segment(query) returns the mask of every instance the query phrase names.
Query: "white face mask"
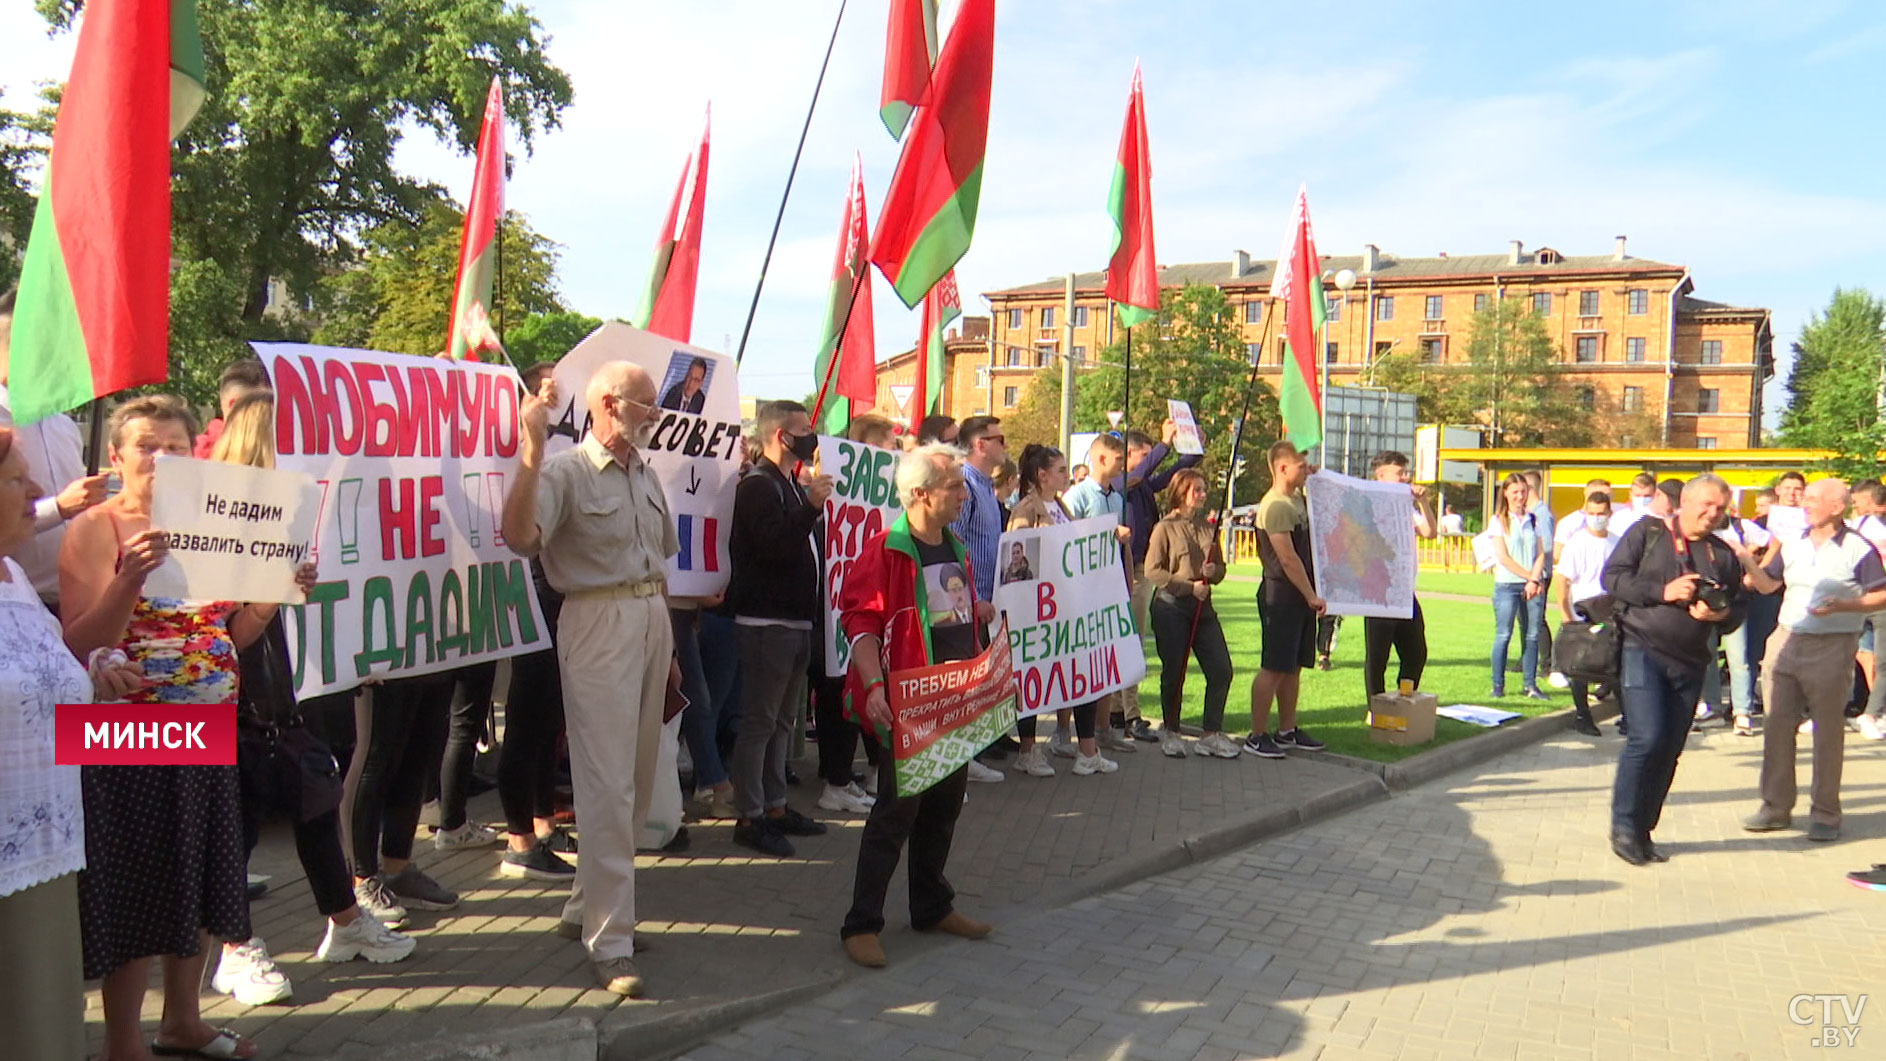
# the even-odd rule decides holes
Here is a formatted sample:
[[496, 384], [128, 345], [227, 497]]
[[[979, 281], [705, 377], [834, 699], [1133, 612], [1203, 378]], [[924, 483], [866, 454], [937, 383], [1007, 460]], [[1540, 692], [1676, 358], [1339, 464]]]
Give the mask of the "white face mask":
[[1594, 534], [1603, 534], [1609, 527], [1610, 517], [1606, 515], [1586, 514], [1584, 518], [1587, 530]]

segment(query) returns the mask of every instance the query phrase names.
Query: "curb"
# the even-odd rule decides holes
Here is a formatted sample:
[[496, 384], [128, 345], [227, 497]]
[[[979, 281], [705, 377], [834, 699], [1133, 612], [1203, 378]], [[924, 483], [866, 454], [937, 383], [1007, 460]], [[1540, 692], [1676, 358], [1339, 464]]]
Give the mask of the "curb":
[[[1575, 715], [1574, 709], [1568, 707], [1548, 714], [1522, 720], [1509, 726], [1500, 726], [1487, 733], [1452, 742], [1397, 762], [1385, 763], [1329, 752], [1330, 761], [1380, 778], [1390, 792], [1404, 792], [1450, 773], [1482, 763], [1507, 753], [1567, 731]], [[1593, 704], [1594, 716], [1601, 720], [1616, 712], [1607, 712]]]
[[605, 1027], [596, 1050], [583, 1061], [646, 1061], [677, 1056], [714, 1034], [825, 993], [839, 986], [848, 978], [845, 973], [828, 971], [796, 985], [754, 996], [706, 1004], [643, 1021], [626, 1021], [613, 1028]]

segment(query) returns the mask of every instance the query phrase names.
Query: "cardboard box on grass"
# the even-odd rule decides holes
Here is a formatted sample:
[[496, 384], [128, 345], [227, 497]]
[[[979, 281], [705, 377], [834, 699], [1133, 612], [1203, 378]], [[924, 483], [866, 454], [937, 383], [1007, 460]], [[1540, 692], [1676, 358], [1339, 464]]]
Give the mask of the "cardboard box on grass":
[[1435, 734], [1439, 698], [1431, 694], [1418, 692], [1408, 695], [1396, 692], [1373, 695], [1370, 699], [1368, 714], [1371, 740], [1401, 746], [1419, 745], [1431, 741]]

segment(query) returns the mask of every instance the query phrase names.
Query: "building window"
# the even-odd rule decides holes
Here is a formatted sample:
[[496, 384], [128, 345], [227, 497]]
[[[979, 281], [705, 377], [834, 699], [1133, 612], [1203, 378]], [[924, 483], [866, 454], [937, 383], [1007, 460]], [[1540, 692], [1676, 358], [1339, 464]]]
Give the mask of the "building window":
[[1580, 407], [1587, 412], [1595, 412], [1596, 406], [1596, 393], [1595, 388], [1589, 385], [1578, 387], [1577, 397]]
[[1006, 408], [1012, 408], [1017, 404], [1018, 400], [1019, 388], [1015, 386], [1008, 386], [1003, 388], [1003, 403]]
[[1443, 341], [1437, 337], [1425, 337], [1420, 340], [1420, 357], [1423, 362], [1438, 362], [1442, 360], [1443, 350]]
[[1542, 316], [1551, 315], [1552, 296], [1550, 292], [1537, 292], [1532, 295], [1532, 304], [1535, 314]]
[[1698, 390], [1698, 397], [1697, 412], [1702, 413], [1715, 413], [1719, 411], [1720, 393], [1718, 389], [1704, 388]]
[[1261, 356], [1261, 344], [1257, 343], [1245, 343], [1247, 362], [1253, 366], [1257, 365]]
[[1626, 362], [1639, 363], [1645, 361], [1646, 342], [1644, 338], [1626, 338]]
[[1579, 363], [1595, 363], [1598, 359], [1598, 337], [1589, 335], [1577, 336], [1575, 342], [1575, 360]]
[[1635, 448], [1636, 444], [1635, 436], [1630, 434], [1624, 434], [1619, 437], [1619, 444], [1620, 448], [1627, 449]]
[[1253, 325], [1261, 323], [1262, 313], [1262, 303], [1259, 299], [1244, 303], [1244, 323]]
[[1722, 340], [1706, 340], [1701, 343], [1701, 350], [1700, 363], [1706, 365], [1718, 365], [1722, 363]]
[[1394, 298], [1390, 296], [1381, 296], [1376, 299], [1376, 320], [1381, 321], [1392, 321], [1394, 317]]
[[1347, 297], [1339, 292], [1335, 296], [1326, 298], [1326, 323], [1337, 323], [1341, 321], [1343, 305]]
[[1328, 363], [1337, 363], [1338, 359], [1338, 344], [1334, 342], [1327, 342], [1325, 345], [1325, 358]]
[[1022, 348], [1016, 347], [1008, 347], [1006, 362], [1007, 367], [1021, 367], [1023, 363], [1022, 360]]
[[1387, 341], [1379, 341], [1375, 343], [1373, 358], [1378, 361], [1389, 355], [1392, 350], [1393, 342]]
[[1487, 294], [1480, 293], [1474, 295], [1474, 312], [1479, 313], [1485, 311], [1489, 304], [1490, 298]]
[[1579, 293], [1579, 315], [1588, 317], [1600, 315], [1599, 300], [1600, 292], [1595, 290], [1586, 290]]
[[1425, 296], [1425, 319], [1431, 321], [1443, 319], [1443, 297], [1436, 295]]
[[1080, 365], [1085, 363], [1087, 351], [1087, 347], [1082, 345], [1074, 345], [1072, 348], [1072, 360], [1074, 364]]
[[1642, 411], [1643, 388], [1639, 386], [1627, 386], [1623, 388], [1622, 411], [1628, 413], [1637, 413]]
[[1035, 355], [1035, 367], [1046, 367], [1052, 362], [1055, 352], [1055, 347], [1051, 345], [1041, 345], [1036, 348]]
[[1042, 330], [1052, 329], [1055, 325], [1055, 307], [1051, 306], [1042, 307], [1041, 314], [1041, 322], [1040, 326]]
[[1698, 437], [1696, 441], [1698, 449], [1703, 449], [1712, 450], [1717, 448], [1717, 438], [1713, 437]]
[[1073, 310], [1072, 323], [1074, 327], [1086, 327], [1089, 322], [1089, 307], [1085, 306], [1076, 306]]
[[1648, 311], [1648, 289], [1634, 288], [1627, 291], [1627, 312], [1631, 315], [1645, 315]]
[[1020, 309], [1010, 309], [1008, 312], [1008, 328], [1011, 330], [1019, 330], [1025, 328], [1025, 311]]
[[988, 386], [989, 374], [989, 369], [985, 366], [977, 366], [975, 374], [975, 384], [979, 389]]

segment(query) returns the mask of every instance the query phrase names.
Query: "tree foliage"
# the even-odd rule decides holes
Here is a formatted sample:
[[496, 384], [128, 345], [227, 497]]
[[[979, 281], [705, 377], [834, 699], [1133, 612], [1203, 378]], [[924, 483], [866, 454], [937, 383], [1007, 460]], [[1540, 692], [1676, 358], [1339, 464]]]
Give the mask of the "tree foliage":
[[504, 340], [510, 357], [520, 370], [538, 362], [558, 360], [603, 323], [601, 319], [570, 311], [531, 314], [522, 318], [506, 332]]
[[1595, 423], [1604, 422], [1607, 433], [1633, 434], [1622, 410], [1605, 406], [1594, 389], [1587, 398], [1567, 379], [1560, 347], [1552, 340], [1543, 320], [1520, 299], [1496, 300], [1471, 318], [1463, 360], [1450, 363], [1424, 362], [1417, 353], [1396, 352], [1377, 360], [1372, 379], [1377, 385], [1416, 396], [1419, 417], [1423, 422], [1481, 426], [1489, 446], [1520, 447], [1558, 446], [1573, 447], [1592, 444]]
[[[1249, 390], [1249, 414], [1242, 443], [1243, 473], [1239, 480], [1238, 498], [1252, 501], [1269, 482], [1262, 451], [1282, 434], [1275, 391], [1262, 379], [1252, 383], [1241, 332], [1232, 307], [1220, 288], [1195, 284], [1163, 296], [1158, 318], [1134, 328], [1129, 401], [1125, 335], [1104, 351], [1100, 365], [1081, 374], [1076, 381], [1075, 432], [1110, 431], [1109, 410], [1127, 413], [1122, 427], [1157, 437], [1167, 412], [1167, 399], [1188, 400], [1206, 438], [1206, 472], [1218, 497], [1229, 462], [1233, 431]], [[1018, 437], [1023, 441], [1055, 441], [1059, 431], [1060, 371], [1051, 367], [1034, 375], [1014, 418], [1004, 424], [1013, 450], [1019, 452]], [[1081, 463], [1085, 454], [1069, 454], [1070, 463]]]
[[48, 118], [45, 111], [35, 113], [19, 112], [0, 105], [0, 293], [9, 290], [18, 282], [26, 240], [30, 232], [37, 201], [31, 177], [42, 164], [48, 141]]
[[[394, 219], [363, 234], [353, 267], [322, 280], [313, 302], [320, 324], [313, 336], [320, 343], [423, 355], [439, 353], [446, 342], [456, 282], [464, 213], [440, 195], [427, 205], [422, 222], [416, 226]], [[564, 313], [555, 280], [558, 245], [532, 230], [522, 215], [508, 211], [502, 222], [498, 271], [504, 283], [494, 287], [492, 322], [510, 350], [514, 338], [506, 327], [534, 315]]]
[[1886, 470], [1877, 456], [1886, 445], [1886, 428], [1880, 417], [1883, 345], [1886, 341], [1886, 302], [1861, 289], [1836, 289], [1827, 308], [1810, 318], [1793, 347], [1795, 360], [1786, 384], [1791, 399], [1781, 418], [1780, 442], [1791, 447], [1833, 450], [1838, 456], [1824, 464], [1826, 469], [1849, 480], [1878, 477]]
[[[542, 130], [555, 127], [572, 94], [568, 77], [548, 61], [541, 25], [526, 7], [497, 0], [195, 0], [205, 54], [207, 99], [173, 153], [173, 256], [185, 265], [172, 285], [172, 366], [185, 398], [205, 399], [195, 384], [246, 353], [243, 340], [306, 335], [306, 321], [264, 313], [271, 279], [282, 282], [295, 301], [313, 295], [321, 279], [352, 264], [361, 234], [394, 221], [421, 226], [438, 191], [394, 169], [393, 152], [408, 127], [430, 131], [468, 151], [474, 147], [491, 78], [501, 76], [508, 124], [526, 150]], [[38, 10], [57, 29], [69, 29], [82, 0], [37, 0]]]

